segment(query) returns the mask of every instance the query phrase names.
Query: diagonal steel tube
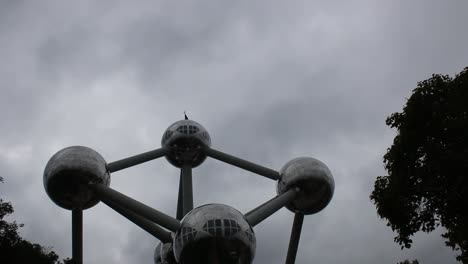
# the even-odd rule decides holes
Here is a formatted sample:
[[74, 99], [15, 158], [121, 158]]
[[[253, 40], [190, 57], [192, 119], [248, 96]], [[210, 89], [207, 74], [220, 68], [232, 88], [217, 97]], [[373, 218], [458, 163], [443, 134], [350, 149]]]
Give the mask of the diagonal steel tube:
[[192, 169], [190, 165], [188, 164], [184, 164], [181, 169], [182, 185], [182, 192], [183, 192], [182, 196], [183, 200], [183, 212], [182, 216], [184, 216], [190, 211], [193, 209], [193, 196], [192, 175]]
[[295, 262], [297, 252], [301, 233], [304, 216], [304, 214], [300, 213], [296, 213], [295, 215], [290, 238], [286, 260], [285, 264], [294, 264]]
[[179, 229], [180, 225], [180, 221], [169, 216], [140, 202], [137, 201], [119, 192], [112, 189], [101, 184], [90, 184], [89, 187], [101, 200], [108, 200], [118, 205], [119, 206], [131, 211], [167, 229], [173, 232], [175, 232]]
[[245, 216], [248, 223], [253, 227], [255, 226], [267, 218], [287, 204], [295, 199], [297, 195], [298, 191], [297, 189], [293, 188], [284, 193], [277, 196], [268, 201], [247, 213]]
[[280, 180], [280, 174], [276, 171], [259, 165], [251, 162], [222, 152], [208, 147], [204, 149], [206, 155], [218, 160], [219, 160], [232, 165], [249, 171], [271, 179], [276, 180]]
[[165, 156], [168, 152], [168, 148], [161, 148], [154, 150], [150, 151], [130, 157], [126, 158], [116, 161], [107, 164], [107, 168], [109, 172], [114, 172], [130, 167], [149, 161], [155, 159]]
[[150, 221], [129, 210], [119, 206], [113, 202], [109, 200], [102, 200], [103, 204], [104, 203], [117, 212], [138, 226], [164, 243], [168, 243], [172, 241], [171, 233], [167, 231]]
[[73, 209], [72, 212], [72, 260], [77, 264], [82, 264], [83, 262], [83, 211], [80, 209]]

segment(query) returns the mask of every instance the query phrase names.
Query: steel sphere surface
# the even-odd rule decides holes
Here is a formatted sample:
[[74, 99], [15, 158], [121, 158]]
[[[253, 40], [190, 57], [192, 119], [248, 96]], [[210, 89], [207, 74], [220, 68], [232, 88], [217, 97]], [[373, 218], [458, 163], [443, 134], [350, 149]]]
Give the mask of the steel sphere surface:
[[172, 243], [164, 243], [160, 242], [155, 249], [154, 256], [154, 260], [155, 264], [177, 264], [174, 257], [173, 248]]
[[187, 214], [182, 220], [180, 229], [176, 233], [174, 239], [174, 255], [178, 263], [190, 264], [207, 263], [246, 264], [252, 262], [255, 255], [256, 243], [255, 234], [245, 218], [240, 212], [230, 206], [219, 204], [207, 204], [194, 209]]
[[102, 156], [91, 148], [80, 146], [72, 146], [61, 150], [54, 154], [48, 162], [45, 168], [43, 176], [43, 181], [46, 192], [53, 202], [59, 206], [66, 209], [87, 209], [97, 204], [100, 200], [86, 187], [90, 183], [97, 183], [109, 186], [110, 182], [110, 175], [107, 170], [106, 166], [106, 162]]
[[334, 179], [328, 167], [323, 163], [316, 159], [308, 157], [300, 157], [290, 161], [281, 168], [280, 173], [281, 177], [277, 186], [277, 193], [281, 194], [292, 188], [298, 187], [300, 191], [297, 198], [292, 202], [285, 206], [290, 210], [296, 213], [313, 214], [318, 212], [325, 208], [331, 200], [334, 192]]
[[177, 264], [177, 262], [175, 260], [173, 248], [173, 244], [171, 243], [164, 243], [161, 249], [161, 257], [163, 264]]
[[170, 153], [166, 155], [166, 159], [173, 165], [180, 168], [184, 164], [188, 164], [192, 167], [195, 167], [201, 164], [206, 158], [206, 156], [203, 151], [203, 147], [211, 147], [211, 139], [209, 134], [205, 128], [200, 124], [192, 120], [180, 120], [168, 127], [163, 135], [161, 142], [162, 147], [166, 147], [170, 149]]
[[160, 254], [162, 244], [160, 241], [156, 247], [154, 251], [154, 263], [157, 264], [162, 264], [163, 262], [162, 263], [161, 252]]

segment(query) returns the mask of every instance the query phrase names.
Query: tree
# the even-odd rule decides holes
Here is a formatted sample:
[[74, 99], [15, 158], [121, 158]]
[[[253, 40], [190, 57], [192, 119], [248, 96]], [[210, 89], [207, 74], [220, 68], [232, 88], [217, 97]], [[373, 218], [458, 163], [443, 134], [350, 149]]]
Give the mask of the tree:
[[429, 79], [418, 83], [411, 96], [408, 100], [401, 113], [393, 113], [386, 120], [386, 124], [398, 131], [391, 147], [387, 151], [383, 159], [388, 176], [380, 176], [376, 179], [373, 192], [370, 197], [376, 206], [378, 215], [382, 218], [388, 220], [388, 224], [397, 234], [395, 241], [403, 247], [409, 248], [412, 242], [410, 238], [413, 234], [419, 231], [429, 232], [441, 225], [447, 230], [442, 236], [446, 239], [446, 245], [462, 253], [456, 259], [468, 264], [468, 101], [468, 67], [453, 78], [446, 75], [434, 75]]
[[[24, 225], [14, 222], [10, 223], [3, 219], [4, 217], [13, 213], [14, 211], [11, 203], [5, 202], [0, 197], [0, 263], [4, 264], [23, 263], [48, 264], [62, 264], [58, 259], [58, 255], [53, 251], [38, 244], [32, 243], [21, 238], [18, 233], [18, 229]], [[65, 259], [63, 264], [71, 263], [69, 259]], [[3, 178], [0, 176], [0, 182], [3, 182]]]
[[405, 260], [405, 261], [397, 263], [398, 264], [419, 264], [419, 261], [418, 260], [408, 261], [410, 260]]

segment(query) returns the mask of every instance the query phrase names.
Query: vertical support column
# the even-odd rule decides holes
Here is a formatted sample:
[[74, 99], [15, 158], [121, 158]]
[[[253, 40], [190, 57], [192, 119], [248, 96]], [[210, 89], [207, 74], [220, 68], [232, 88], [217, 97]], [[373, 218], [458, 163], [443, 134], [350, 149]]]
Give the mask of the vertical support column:
[[192, 169], [191, 165], [186, 163], [182, 166], [181, 171], [181, 178], [183, 195], [183, 216], [184, 216], [190, 211], [193, 209], [193, 196], [192, 175]]
[[73, 260], [75, 264], [82, 264], [83, 262], [83, 211], [80, 209], [73, 209], [72, 212], [72, 260]]
[[183, 208], [183, 183], [182, 181], [183, 177], [182, 168], [180, 172], [179, 185], [178, 195], [177, 206], [176, 219], [179, 220], [180, 220], [184, 217]]
[[297, 252], [300, 238], [301, 232], [304, 216], [302, 213], [296, 213], [295, 215], [291, 233], [290, 241], [287, 254], [286, 260], [286, 264], [294, 264], [295, 262]]

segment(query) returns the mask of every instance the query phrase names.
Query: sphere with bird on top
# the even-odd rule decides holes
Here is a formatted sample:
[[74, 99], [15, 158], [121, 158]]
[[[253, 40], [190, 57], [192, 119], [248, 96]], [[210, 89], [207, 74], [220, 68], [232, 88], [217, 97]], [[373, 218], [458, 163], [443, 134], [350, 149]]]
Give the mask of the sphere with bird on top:
[[168, 148], [170, 152], [166, 155], [166, 159], [173, 165], [179, 168], [185, 165], [189, 165], [192, 167], [198, 167], [206, 158], [206, 154], [204, 154], [204, 148], [211, 146], [211, 139], [209, 134], [205, 128], [200, 124], [192, 120], [181, 120], [174, 123], [168, 127], [163, 135], [161, 142], [162, 147]]

